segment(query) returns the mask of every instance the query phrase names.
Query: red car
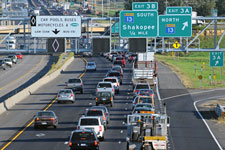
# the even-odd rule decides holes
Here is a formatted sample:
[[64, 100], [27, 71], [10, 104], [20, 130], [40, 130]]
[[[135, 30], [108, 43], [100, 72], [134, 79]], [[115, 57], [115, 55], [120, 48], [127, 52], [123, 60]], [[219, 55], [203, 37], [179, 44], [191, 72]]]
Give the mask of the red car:
[[23, 59], [23, 55], [20, 53], [16, 53], [17, 60], [18, 59]]

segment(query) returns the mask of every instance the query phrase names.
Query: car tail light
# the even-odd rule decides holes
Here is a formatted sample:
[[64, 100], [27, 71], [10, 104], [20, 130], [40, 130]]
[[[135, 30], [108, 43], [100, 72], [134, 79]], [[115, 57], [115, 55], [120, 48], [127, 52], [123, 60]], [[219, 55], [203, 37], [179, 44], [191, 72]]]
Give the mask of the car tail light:
[[96, 101], [98, 101], [98, 98], [96, 96]]
[[102, 130], [102, 126], [99, 126], [99, 130], [101, 133]]
[[150, 96], [154, 96], [154, 94], [150, 94]]
[[39, 118], [34, 119], [37, 121], [39, 121]]
[[96, 92], [98, 92], [98, 89], [96, 89]]
[[72, 146], [72, 142], [69, 142], [69, 146]]
[[141, 96], [141, 94], [138, 95]]
[[107, 113], [104, 113], [105, 116], [107, 116]]
[[117, 81], [117, 86], [119, 86], [118, 82]]
[[81, 83], [81, 86], [83, 86], [83, 83]]
[[106, 118], [105, 117], [104, 115], [103, 118], [104, 122]]
[[74, 95], [75, 94], [71, 94], [70, 97], [73, 97]]
[[112, 89], [112, 93], [114, 91], [113, 87]]
[[57, 97], [60, 97], [60, 95], [57, 95]]
[[98, 142], [96, 140], [94, 143], [95, 146], [98, 146]]
[[134, 90], [134, 92], [138, 92], [138, 90]]
[[111, 96], [110, 100], [112, 101], [113, 99]]
[[51, 121], [54, 121], [56, 119], [54, 118], [50, 118]]
[[78, 131], [80, 128], [80, 126], [77, 126]]

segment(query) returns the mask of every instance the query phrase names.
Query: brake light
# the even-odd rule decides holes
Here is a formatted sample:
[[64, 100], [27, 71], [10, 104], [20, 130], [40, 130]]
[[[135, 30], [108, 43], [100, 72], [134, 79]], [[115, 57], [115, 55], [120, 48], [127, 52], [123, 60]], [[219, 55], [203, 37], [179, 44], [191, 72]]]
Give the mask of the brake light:
[[69, 142], [69, 146], [72, 146], [72, 142]]
[[96, 98], [96, 102], [98, 100], [97, 96]]
[[102, 130], [102, 126], [99, 126], [99, 130], [101, 133]]
[[73, 97], [74, 95], [75, 94], [71, 94], [70, 97]]
[[112, 93], [114, 91], [113, 87], [112, 89]]
[[81, 83], [81, 86], [83, 86], [83, 83]]
[[77, 126], [78, 131], [80, 128], [80, 126]]
[[98, 142], [96, 140], [94, 143], [95, 146], [98, 146]]
[[140, 92], [138, 90], [134, 90], [134, 92]]
[[39, 121], [39, 118], [34, 119], [37, 121]]
[[117, 81], [117, 86], [119, 86], [118, 82]]
[[106, 118], [103, 116], [103, 117], [104, 122]]
[[98, 92], [98, 89], [96, 89], [96, 92]]
[[113, 99], [111, 96], [110, 100], [112, 101]]
[[154, 96], [154, 94], [150, 94], [150, 96]]
[[141, 94], [138, 95], [141, 96]]
[[56, 119], [54, 118], [50, 118], [51, 121], [54, 121]]
[[105, 116], [107, 116], [107, 113], [104, 113]]

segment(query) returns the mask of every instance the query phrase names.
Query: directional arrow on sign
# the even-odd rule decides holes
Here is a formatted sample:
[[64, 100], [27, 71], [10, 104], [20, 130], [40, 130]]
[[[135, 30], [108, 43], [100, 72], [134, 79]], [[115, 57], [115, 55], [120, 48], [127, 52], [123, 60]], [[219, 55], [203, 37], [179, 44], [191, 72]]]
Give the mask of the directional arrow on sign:
[[51, 31], [55, 34], [57, 34], [61, 31], [56, 29]]
[[186, 27], [188, 27], [188, 22], [187, 21], [183, 23], [183, 27], [182, 30], [185, 30]]
[[216, 61], [215, 65], [216, 67], [218, 63], [219, 65], [219, 61]]

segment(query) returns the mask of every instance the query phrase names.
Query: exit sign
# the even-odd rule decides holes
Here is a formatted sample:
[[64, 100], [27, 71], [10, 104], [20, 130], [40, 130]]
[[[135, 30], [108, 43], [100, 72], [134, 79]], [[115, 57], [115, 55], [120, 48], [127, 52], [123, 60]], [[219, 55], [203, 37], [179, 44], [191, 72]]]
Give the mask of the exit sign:
[[132, 5], [132, 10], [156, 10], [157, 12], [158, 8], [158, 2], [133, 2]]
[[185, 15], [191, 15], [192, 13], [192, 7], [167, 7], [166, 10], [166, 14], [168, 14], [172, 15], [172, 14], [176, 15], [180, 14]]

